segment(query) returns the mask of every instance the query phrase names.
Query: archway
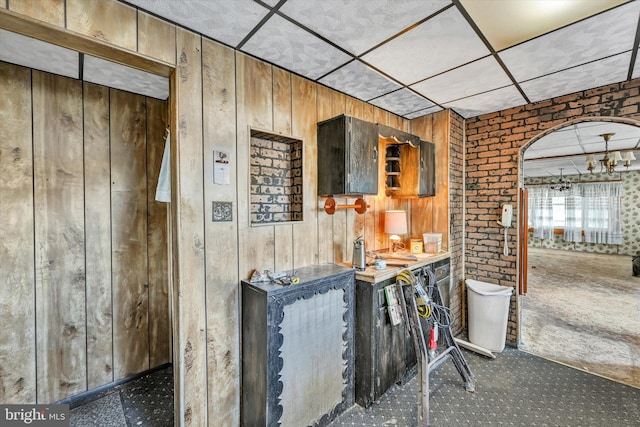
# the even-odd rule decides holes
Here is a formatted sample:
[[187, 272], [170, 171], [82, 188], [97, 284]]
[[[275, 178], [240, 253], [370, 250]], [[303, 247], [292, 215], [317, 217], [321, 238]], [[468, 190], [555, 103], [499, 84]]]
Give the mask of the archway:
[[[637, 239], [632, 222], [634, 196], [628, 193], [629, 199], [621, 198], [622, 219], [628, 223], [622, 228], [624, 243], [617, 245], [591, 243], [583, 236], [579, 243], [560, 234], [563, 224], [554, 223], [549, 235], [529, 243], [532, 253], [526, 250], [530, 224], [520, 224], [519, 241], [518, 270], [521, 277], [529, 271], [532, 276], [527, 293], [518, 297], [518, 346], [523, 350], [614, 379], [636, 385], [640, 372], [631, 367], [639, 365], [637, 360], [625, 359], [624, 353], [637, 353], [640, 340], [636, 333], [626, 329], [635, 321], [621, 307], [625, 298], [629, 298], [631, 276], [630, 255], [640, 248], [635, 247]], [[608, 143], [609, 157], [613, 151], [638, 150], [640, 137], [639, 123], [633, 120], [608, 117], [588, 117], [575, 119], [544, 131], [525, 144], [520, 151], [519, 187], [533, 189], [555, 183], [554, 198], [564, 202], [563, 194], [575, 193], [578, 187], [593, 187], [597, 183], [615, 181], [629, 193], [640, 194], [640, 185], [635, 183], [640, 175], [640, 166], [636, 160], [628, 169], [624, 167], [624, 161], [619, 162], [613, 174], [599, 173], [601, 165], [597, 162], [604, 157], [605, 145], [602, 134], [611, 132], [618, 135], [618, 141]], [[573, 190], [558, 190], [560, 172], [557, 167], [565, 167], [564, 181], [573, 183]], [[595, 153], [596, 163], [590, 172], [587, 168], [586, 155]], [[520, 201], [519, 212], [524, 213], [526, 206]], [[605, 326], [598, 324], [600, 317]]]

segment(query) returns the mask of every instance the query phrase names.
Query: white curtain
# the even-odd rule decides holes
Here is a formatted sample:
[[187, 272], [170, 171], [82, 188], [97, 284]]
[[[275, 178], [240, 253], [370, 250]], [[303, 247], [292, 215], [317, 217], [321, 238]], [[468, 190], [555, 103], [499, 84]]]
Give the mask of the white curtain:
[[552, 204], [553, 191], [547, 186], [536, 186], [529, 189], [529, 216], [530, 224], [534, 229], [532, 236], [543, 239], [553, 239], [554, 235], [553, 212], [553, 202]]
[[582, 225], [585, 235], [585, 242], [590, 243], [617, 244], [618, 245], [622, 244], [622, 236], [620, 215], [620, 211], [622, 191], [622, 183], [616, 182], [608, 182], [606, 183], [598, 183], [584, 184], [580, 185], [580, 190], [582, 198]]
[[570, 190], [563, 192], [565, 199], [565, 220], [563, 237], [564, 241], [580, 243], [582, 242], [582, 232], [583, 226], [582, 222], [583, 200], [580, 189], [578, 185], [573, 185]]

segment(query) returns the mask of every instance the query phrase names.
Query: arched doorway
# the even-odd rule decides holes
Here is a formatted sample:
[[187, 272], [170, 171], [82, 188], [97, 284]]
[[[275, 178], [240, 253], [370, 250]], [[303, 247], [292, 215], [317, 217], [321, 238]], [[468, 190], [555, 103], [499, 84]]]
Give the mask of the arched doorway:
[[[640, 249], [635, 247], [640, 242], [634, 230], [635, 205], [640, 189], [636, 182], [640, 176], [640, 162], [633, 160], [627, 170], [624, 160], [619, 161], [613, 173], [599, 172], [607, 144], [609, 158], [614, 151], [630, 152], [640, 147], [640, 130], [638, 122], [626, 119], [596, 117], [576, 119], [545, 131], [524, 145], [520, 152], [521, 166], [519, 174], [519, 188], [542, 190], [536, 186], [553, 187], [553, 197], [547, 194], [545, 200], [553, 202], [553, 220], [557, 220], [555, 210], [562, 211], [565, 201], [577, 198], [565, 198], [563, 194], [575, 193], [578, 187], [591, 187], [612, 181], [627, 192], [627, 198], [620, 201], [623, 226], [623, 244], [606, 244], [589, 242], [582, 228], [582, 236], [567, 238], [562, 221], [547, 225], [547, 234], [537, 232], [533, 242], [529, 241], [531, 221], [520, 225], [519, 273], [526, 286], [518, 302], [518, 326], [519, 346], [522, 350], [626, 383], [640, 385], [640, 369], [636, 369], [640, 343], [639, 326], [634, 326], [633, 307], [626, 310], [622, 308], [633, 294], [635, 281], [631, 276], [630, 256]], [[589, 153], [597, 158], [589, 171], [587, 162]], [[572, 183], [574, 190], [562, 189], [561, 182]], [[606, 145], [602, 134], [614, 133]], [[526, 201], [520, 201], [520, 212], [527, 210]], [[560, 179], [561, 167], [565, 172]], [[533, 199], [543, 192], [537, 191]]]

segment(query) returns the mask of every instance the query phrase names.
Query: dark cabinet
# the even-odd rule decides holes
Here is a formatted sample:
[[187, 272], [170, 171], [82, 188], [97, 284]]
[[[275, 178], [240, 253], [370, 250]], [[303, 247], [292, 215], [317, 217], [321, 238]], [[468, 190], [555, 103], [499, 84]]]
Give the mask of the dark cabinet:
[[317, 160], [318, 172], [318, 195], [322, 196], [337, 195], [374, 195], [378, 193], [378, 132], [376, 124], [345, 115], [341, 115], [319, 123], [317, 128], [318, 150]]
[[[385, 287], [396, 283], [396, 278], [391, 278], [374, 283], [356, 278], [356, 284], [355, 369], [355, 400], [361, 406], [368, 407], [385, 393], [393, 384], [402, 382], [412, 377], [417, 371], [417, 361], [412, 339], [404, 317], [401, 324], [394, 326], [391, 322], [384, 290]], [[445, 304], [449, 303], [449, 271], [450, 259], [447, 257], [424, 267], [435, 272], [437, 284]], [[421, 267], [409, 268], [417, 269]]]
[[300, 268], [288, 273], [301, 279], [297, 285], [285, 286], [271, 282], [253, 283], [242, 280], [242, 343], [241, 426], [325, 426], [354, 404], [354, 269], [329, 264]]
[[435, 144], [427, 141], [420, 141], [420, 165], [418, 197], [422, 197], [435, 196], [436, 191], [435, 174]]

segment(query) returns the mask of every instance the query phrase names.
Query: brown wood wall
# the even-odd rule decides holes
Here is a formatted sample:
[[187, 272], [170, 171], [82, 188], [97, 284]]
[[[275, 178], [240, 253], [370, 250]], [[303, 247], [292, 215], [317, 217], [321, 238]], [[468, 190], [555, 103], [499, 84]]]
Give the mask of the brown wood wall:
[[0, 403], [47, 403], [59, 400], [170, 361], [167, 255], [167, 207], [152, 200], [165, 142], [162, 138], [167, 116], [166, 102], [0, 62], [0, 181], [0, 210], [3, 219], [0, 231], [1, 322], [7, 332], [0, 335]]
[[[240, 329], [239, 318], [239, 280], [248, 276], [255, 267], [280, 270], [327, 262], [351, 262], [352, 241], [363, 233], [370, 249], [388, 247], [388, 237], [382, 232], [385, 209], [404, 209], [415, 212], [414, 201], [388, 199], [382, 195], [365, 197], [370, 207], [366, 214], [358, 215], [352, 210], [340, 210], [330, 217], [323, 210], [324, 200], [317, 197], [317, 157], [316, 122], [344, 113], [407, 131], [413, 131], [410, 121], [230, 49], [114, 0], [48, 0], [50, 6], [45, 13], [37, 0], [10, 0], [9, 9], [176, 65], [171, 94], [173, 140], [172, 149], [174, 203], [172, 209], [171, 233], [174, 244], [172, 271], [175, 287], [173, 291], [173, 312], [176, 407], [176, 425], [239, 426]], [[304, 140], [304, 222], [250, 228], [248, 217], [249, 126], [300, 137]], [[140, 183], [136, 181], [117, 187], [117, 204], [131, 211], [135, 221], [125, 226], [136, 238], [131, 242], [125, 242], [103, 231], [94, 236], [95, 243], [85, 242], [86, 251], [99, 254], [102, 249], [119, 257], [118, 251], [131, 251], [142, 246], [139, 207], [129, 195], [138, 191]], [[136, 286], [118, 293], [122, 300], [114, 301], [113, 316], [127, 323], [126, 328], [142, 324], [136, 315], [144, 316], [144, 310], [155, 313], [154, 298], [162, 298], [162, 293], [149, 292], [147, 299]], [[231, 183], [226, 185], [213, 184], [213, 149], [230, 152]], [[211, 222], [213, 200], [233, 203], [233, 220], [229, 222]], [[415, 224], [410, 233], [412, 238], [426, 231], [447, 231], [433, 229], [433, 221], [411, 217]], [[93, 329], [105, 334], [109, 327], [105, 316], [88, 314]], [[156, 352], [159, 334], [151, 320], [147, 320], [150, 352]], [[110, 275], [130, 281], [138, 276], [117, 263]], [[121, 301], [142, 302], [141, 308], [130, 313], [116, 313]], [[137, 354], [144, 350], [123, 338], [117, 346], [129, 354]], [[111, 132], [96, 117], [92, 122], [98, 138], [110, 137]], [[122, 372], [139, 367], [138, 361], [113, 361], [112, 366]], [[437, 209], [446, 209], [446, 201], [433, 205], [424, 214], [442, 217]], [[138, 158], [138, 149], [121, 144], [117, 148]], [[107, 340], [97, 340], [93, 345], [94, 355], [109, 344]], [[96, 261], [92, 266], [94, 275], [104, 275], [105, 266]], [[95, 170], [95, 187], [104, 190], [103, 176]], [[150, 254], [158, 246], [151, 235], [145, 243]], [[93, 220], [100, 222], [107, 213], [96, 208]], [[149, 233], [160, 230], [151, 219], [146, 224]], [[25, 201], [20, 208], [27, 213], [32, 211], [31, 205]], [[105, 167], [99, 152], [94, 167]], [[11, 194], [21, 192], [19, 186], [2, 191]], [[337, 203], [353, 203], [354, 198], [342, 198]], [[15, 239], [19, 241], [22, 232], [14, 227]], [[19, 275], [33, 274], [33, 269], [25, 268]], [[11, 292], [33, 293], [28, 287]], [[30, 342], [22, 342], [27, 356]], [[101, 288], [90, 291], [104, 297]], [[159, 261], [148, 260], [148, 265], [159, 265]], [[33, 381], [32, 376], [26, 375], [25, 382]], [[105, 102], [98, 93], [96, 102]], [[19, 252], [14, 259], [25, 258]]]

